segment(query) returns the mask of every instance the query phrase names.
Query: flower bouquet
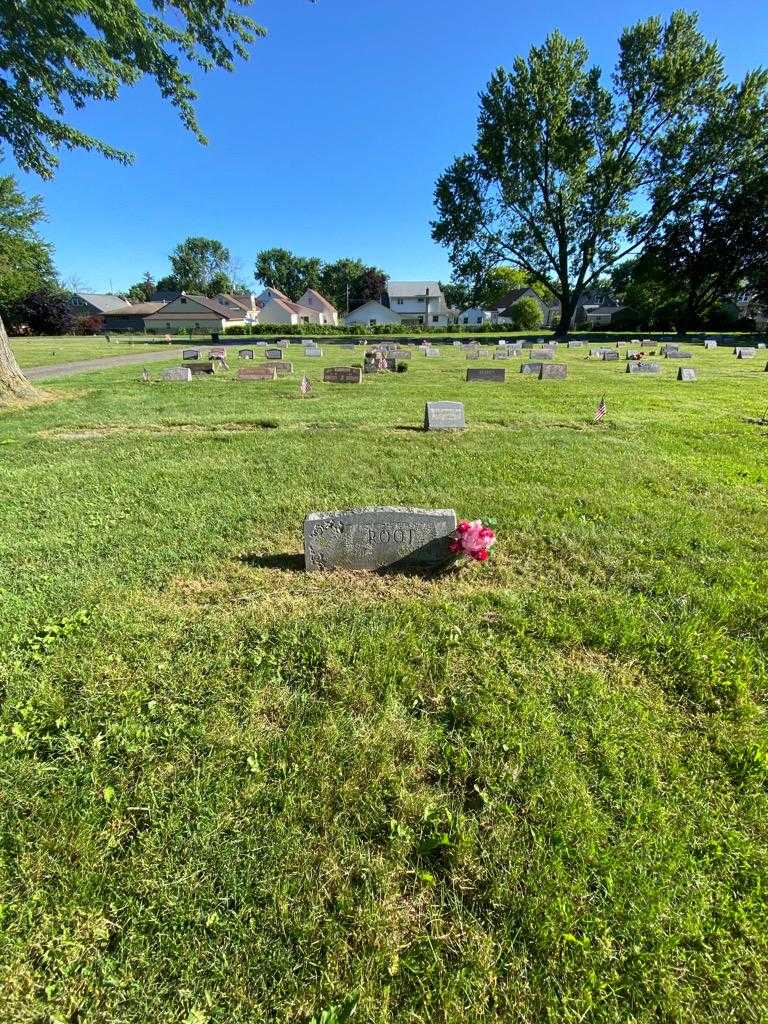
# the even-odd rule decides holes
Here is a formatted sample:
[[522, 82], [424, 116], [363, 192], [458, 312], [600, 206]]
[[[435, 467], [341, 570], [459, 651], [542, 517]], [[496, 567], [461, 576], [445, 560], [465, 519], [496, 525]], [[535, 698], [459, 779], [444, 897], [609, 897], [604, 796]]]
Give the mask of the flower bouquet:
[[455, 557], [454, 564], [465, 558], [481, 562], [487, 561], [490, 557], [496, 540], [495, 525], [495, 520], [478, 520], [472, 521], [461, 520], [449, 544], [449, 549]]

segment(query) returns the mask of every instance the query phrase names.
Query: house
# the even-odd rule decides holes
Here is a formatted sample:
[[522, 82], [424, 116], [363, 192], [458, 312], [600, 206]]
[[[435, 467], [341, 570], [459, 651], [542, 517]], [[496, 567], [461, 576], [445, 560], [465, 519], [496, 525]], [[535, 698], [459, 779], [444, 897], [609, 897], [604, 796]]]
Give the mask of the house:
[[511, 290], [494, 302], [490, 310], [491, 318], [494, 323], [504, 324], [512, 322], [511, 306], [523, 299], [533, 299], [540, 309], [542, 326], [547, 324], [548, 307], [535, 290], [530, 287], [520, 287]]
[[144, 318], [157, 312], [165, 303], [157, 301], [149, 302], [126, 304], [119, 308], [102, 314], [105, 333], [122, 331], [141, 332], [145, 329]]
[[246, 320], [256, 320], [262, 305], [253, 294], [241, 293], [220, 293], [214, 296], [214, 301], [221, 306], [238, 310], [242, 310], [245, 314]]
[[144, 326], [148, 330], [159, 334], [185, 332], [190, 330], [204, 333], [221, 334], [226, 326], [241, 326], [246, 323], [245, 310], [238, 306], [223, 306], [214, 300], [202, 295], [188, 295], [183, 292], [154, 312], [144, 316]]
[[319, 293], [313, 289], [307, 289], [298, 302], [298, 304], [309, 308], [315, 310], [324, 317], [323, 322], [327, 324], [338, 325], [339, 321], [338, 313], [335, 307]]
[[574, 315], [574, 324], [579, 325], [586, 325], [590, 327], [599, 326], [609, 326], [614, 316], [624, 308], [613, 301], [604, 304], [598, 303], [579, 303]]
[[331, 303], [313, 289], [307, 289], [299, 302], [295, 302], [276, 288], [268, 286], [255, 301], [260, 307], [257, 314], [257, 323], [293, 324], [338, 324], [338, 313]]
[[100, 316], [105, 313], [117, 310], [129, 304], [124, 297], [110, 293], [105, 294], [95, 293], [73, 292], [67, 300], [68, 307], [75, 316], [87, 317]]
[[393, 313], [397, 314], [401, 322], [411, 322], [415, 324], [437, 326], [448, 326], [450, 321], [448, 305], [437, 281], [388, 281], [386, 290], [389, 307]]
[[473, 307], [460, 313], [458, 319], [458, 323], [464, 325], [480, 325], [491, 322], [492, 317], [492, 313], [488, 310], [483, 309], [479, 307]]
[[379, 301], [375, 300], [370, 300], [348, 314], [344, 319], [345, 325], [363, 325], [372, 326], [392, 324], [397, 324], [401, 322], [401, 317]]

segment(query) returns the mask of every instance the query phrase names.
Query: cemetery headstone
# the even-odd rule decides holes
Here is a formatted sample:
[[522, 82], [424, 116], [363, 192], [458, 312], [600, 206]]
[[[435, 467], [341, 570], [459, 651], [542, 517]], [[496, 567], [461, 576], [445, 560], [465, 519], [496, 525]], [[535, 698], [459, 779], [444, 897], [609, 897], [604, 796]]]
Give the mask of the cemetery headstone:
[[627, 363], [627, 368], [626, 372], [632, 374], [657, 374], [661, 372], [661, 363], [650, 361], [631, 361]]
[[466, 370], [466, 382], [505, 382], [506, 376], [506, 370], [501, 368], [475, 368]]
[[209, 358], [214, 359], [225, 359], [226, 353], [225, 348], [221, 347], [210, 348]]
[[534, 375], [538, 376], [544, 364], [540, 362], [529, 362], [531, 361], [521, 363], [521, 373], [525, 375]]
[[448, 431], [465, 429], [465, 416], [463, 403], [451, 401], [426, 402], [424, 428], [428, 431]]
[[253, 360], [255, 355], [254, 349], [241, 349], [238, 353], [239, 358], [249, 360]]
[[283, 360], [284, 354], [282, 349], [272, 348], [267, 348], [265, 355], [266, 360]]
[[712, 339], [706, 339], [703, 344], [705, 349], [709, 350], [718, 348], [718, 344], [716, 340]]
[[304, 351], [304, 355], [308, 357], [321, 357], [323, 353], [322, 354], [322, 349], [316, 346], [305, 346]]
[[466, 352], [466, 360], [479, 360], [480, 356], [480, 352], [477, 350], [471, 350]]
[[550, 379], [565, 379], [567, 376], [567, 365], [555, 363], [543, 363], [539, 373], [539, 380]]
[[288, 376], [293, 373], [293, 366], [292, 362], [284, 361], [274, 361], [270, 363], [276, 371], [278, 377]]
[[677, 380], [680, 381], [694, 381], [697, 379], [695, 369], [691, 367], [681, 367], [678, 369]]
[[451, 562], [449, 543], [458, 523], [454, 510], [433, 510], [393, 507], [371, 507], [332, 512], [312, 512], [304, 520], [305, 563], [307, 571], [324, 570], [336, 568], [356, 570], [406, 569], [436, 569]]
[[740, 347], [737, 352], [737, 359], [743, 359], [750, 358], [754, 357], [756, 353], [756, 349], [752, 347]]
[[498, 349], [493, 352], [493, 357], [495, 360], [502, 359], [508, 359], [515, 353], [509, 348], [505, 347], [505, 348]]
[[670, 350], [668, 346], [665, 353], [665, 358], [670, 359], [685, 359], [692, 358], [692, 352], [687, 350], [675, 349]]
[[203, 362], [193, 363], [187, 366], [194, 375], [211, 375], [215, 373], [216, 361], [207, 361]]
[[395, 357], [399, 360], [410, 360], [412, 357], [412, 351], [407, 349], [394, 349], [393, 353]]
[[237, 381], [275, 381], [277, 378], [277, 373], [275, 365], [260, 364], [252, 367], [243, 367], [237, 370]]
[[199, 359], [200, 354], [198, 350], [190, 349], [185, 349], [182, 353], [182, 360], [195, 360]]
[[192, 372], [190, 368], [181, 366], [166, 369], [163, 374], [163, 380], [167, 382], [188, 382], [192, 380]]
[[614, 349], [609, 350], [603, 350], [601, 358], [604, 361], [612, 361], [620, 359], [620, 353]]
[[435, 347], [430, 346], [423, 349], [424, 356], [427, 358], [433, 358], [440, 357], [441, 354], [439, 349]]
[[579, 340], [568, 340], [568, 348], [578, 348], [583, 346], [583, 341]]
[[530, 359], [540, 361], [554, 359], [555, 353], [552, 349], [546, 348], [541, 349], [531, 349], [529, 357]]
[[352, 384], [360, 384], [362, 381], [362, 370], [358, 367], [333, 367], [324, 369], [323, 381], [327, 383]]

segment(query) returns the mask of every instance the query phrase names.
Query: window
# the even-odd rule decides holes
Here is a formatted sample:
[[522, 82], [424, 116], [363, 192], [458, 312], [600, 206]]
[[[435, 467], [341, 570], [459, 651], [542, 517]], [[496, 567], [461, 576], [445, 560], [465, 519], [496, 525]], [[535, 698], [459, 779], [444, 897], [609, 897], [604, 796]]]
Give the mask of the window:
[[200, 327], [200, 323], [199, 322], [195, 322], [195, 328], [199, 328]]
[[377, 325], [377, 321], [374, 317], [373, 319], [370, 319], [369, 324], [371, 326], [375, 326]]
[[396, 301], [396, 302], [398, 305], [402, 305], [403, 304], [403, 300], [402, 298], [398, 298]]
[[468, 325], [469, 321], [469, 317], [465, 317], [461, 320], [464, 325]]
[[169, 328], [171, 327], [171, 323], [170, 322], [166, 322], [166, 327]]
[[180, 301], [182, 304], [186, 304], [187, 302], [187, 298], [182, 296], [180, 299]]
[[477, 324], [482, 324], [483, 320], [483, 318], [482, 316], [478, 316], [476, 319]]
[[439, 321], [439, 315], [433, 315], [432, 320], [433, 323], [438, 323]]
[[422, 303], [425, 301], [423, 296], [419, 296], [418, 299], [419, 302]]

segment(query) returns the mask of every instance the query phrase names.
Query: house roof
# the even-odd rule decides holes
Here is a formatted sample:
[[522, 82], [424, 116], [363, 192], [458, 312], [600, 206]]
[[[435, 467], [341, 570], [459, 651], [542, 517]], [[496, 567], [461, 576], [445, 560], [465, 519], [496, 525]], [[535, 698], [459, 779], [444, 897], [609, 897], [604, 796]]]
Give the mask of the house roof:
[[[205, 308], [203, 309], [218, 318], [227, 320], [242, 319], [242, 310], [234, 310], [230, 307], [225, 307], [203, 295], [189, 294], [185, 296]], [[168, 303], [164, 303], [154, 313], [148, 315], [169, 318], [181, 318], [190, 319], [201, 316], [205, 317], [206, 313], [184, 311], [164, 312], [165, 308], [181, 296], [177, 296]]]
[[528, 286], [512, 289], [495, 302], [493, 306], [494, 310], [506, 310], [522, 298], [526, 296], [531, 292], [539, 298], [533, 290]]
[[358, 306], [350, 310], [350, 315], [368, 307], [374, 307], [385, 310], [386, 313], [397, 319], [400, 319], [399, 314], [392, 310], [390, 308], [379, 301], [374, 299], [370, 299]]
[[223, 298], [235, 304], [248, 311], [252, 309], [252, 297], [246, 294], [230, 293], [220, 293]]
[[155, 312], [167, 303], [156, 301], [154, 302], [150, 301], [141, 303], [125, 304], [120, 308], [108, 311], [104, 316], [126, 316], [130, 315], [141, 316], [149, 315]]
[[443, 294], [438, 281], [388, 281], [386, 290], [390, 298], [403, 298], [421, 296], [425, 295], [427, 289], [429, 287], [430, 297]]
[[322, 295], [314, 289], [308, 288], [305, 293], [305, 295], [309, 295], [318, 300], [325, 310], [335, 313], [337, 312], [336, 308]]
[[128, 304], [125, 298], [112, 294], [74, 292], [75, 295], [96, 308], [101, 312], [111, 312]]

